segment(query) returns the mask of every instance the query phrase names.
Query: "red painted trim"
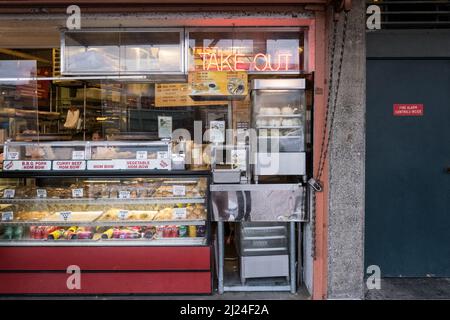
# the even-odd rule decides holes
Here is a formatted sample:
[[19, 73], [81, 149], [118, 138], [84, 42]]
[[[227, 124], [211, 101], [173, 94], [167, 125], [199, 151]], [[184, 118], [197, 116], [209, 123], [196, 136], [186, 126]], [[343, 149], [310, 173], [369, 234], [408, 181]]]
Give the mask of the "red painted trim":
[[210, 247], [207, 246], [203, 247], [4, 247], [0, 248], [0, 270], [60, 270], [65, 271], [69, 265], [78, 265], [82, 270], [210, 270], [211, 265], [210, 261], [211, 257]]
[[71, 274], [54, 272], [56, 273], [0, 273], [0, 294], [161, 294], [165, 293], [170, 294], [211, 294], [211, 272], [134, 272], [130, 273], [124, 272], [94, 273], [81, 273], [81, 290], [69, 290], [67, 287], [67, 281]]
[[[315, 68], [314, 123], [314, 141], [313, 146], [314, 154], [313, 158], [314, 174], [317, 175], [323, 131], [325, 124], [325, 117], [327, 90], [327, 60], [327, 35], [326, 12], [316, 12], [315, 47]], [[316, 257], [313, 262], [313, 299], [326, 299], [327, 291], [328, 235], [327, 237], [328, 223], [328, 193], [329, 189], [328, 164], [328, 157], [326, 158], [322, 176], [323, 192], [316, 193], [316, 204], [315, 243]]]

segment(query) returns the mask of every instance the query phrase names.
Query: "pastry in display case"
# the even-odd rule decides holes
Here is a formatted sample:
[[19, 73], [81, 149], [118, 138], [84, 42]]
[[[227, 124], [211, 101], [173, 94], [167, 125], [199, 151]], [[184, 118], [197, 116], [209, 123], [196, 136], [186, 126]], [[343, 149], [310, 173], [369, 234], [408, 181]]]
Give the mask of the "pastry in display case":
[[127, 142], [105, 141], [99, 142], [87, 142], [87, 157], [88, 161], [87, 166], [88, 170], [111, 170], [120, 169], [124, 170], [141, 169], [146, 169], [171, 170], [171, 141], [143, 142]]
[[26, 245], [31, 243], [45, 245], [59, 244], [72, 245], [88, 244], [93, 245], [126, 245], [132, 242], [141, 245], [203, 245], [207, 243], [206, 232], [208, 223], [207, 204], [207, 177], [157, 178], [145, 178], [103, 177], [99, 178], [45, 177], [37, 177], [30, 178], [2, 179], [0, 191], [0, 245]]

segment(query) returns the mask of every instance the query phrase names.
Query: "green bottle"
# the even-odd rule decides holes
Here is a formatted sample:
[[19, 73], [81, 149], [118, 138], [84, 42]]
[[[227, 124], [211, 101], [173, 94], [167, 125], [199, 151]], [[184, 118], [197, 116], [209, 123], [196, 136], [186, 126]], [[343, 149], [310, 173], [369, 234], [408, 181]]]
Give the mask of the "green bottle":
[[14, 231], [13, 234], [13, 239], [17, 239], [18, 240], [22, 238], [24, 229], [23, 230], [23, 226], [17, 226]]
[[3, 234], [3, 239], [6, 239], [10, 240], [14, 237], [13, 236], [14, 231], [12, 226], [7, 226]]

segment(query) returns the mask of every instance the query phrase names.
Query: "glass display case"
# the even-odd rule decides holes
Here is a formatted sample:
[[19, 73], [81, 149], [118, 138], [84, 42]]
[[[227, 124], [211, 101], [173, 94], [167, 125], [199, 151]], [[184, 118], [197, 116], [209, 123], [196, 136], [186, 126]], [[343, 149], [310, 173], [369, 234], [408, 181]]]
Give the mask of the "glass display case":
[[124, 170], [141, 169], [156, 169], [171, 170], [171, 141], [145, 142], [129, 142], [105, 141], [103, 142], [89, 142], [86, 144], [87, 148], [87, 170], [111, 170], [120, 169]]
[[252, 152], [255, 157], [254, 174], [256, 182], [259, 175], [305, 175], [305, 146], [306, 110], [305, 87], [305, 79], [275, 79], [265, 80], [259, 79], [252, 82], [252, 126], [256, 131], [256, 147]]
[[204, 245], [208, 244], [208, 178], [199, 176], [173, 177], [168, 176], [151, 178], [114, 176], [82, 177], [58, 176], [39, 176], [23, 178], [0, 178], [0, 246], [19, 246], [23, 245], [54, 246], [112, 245], [175, 246]]
[[3, 164], [4, 171], [18, 171], [79, 170], [171, 170], [171, 141], [139, 142], [101, 141], [93, 142], [71, 141], [69, 142], [6, 142], [4, 146], [5, 160]]

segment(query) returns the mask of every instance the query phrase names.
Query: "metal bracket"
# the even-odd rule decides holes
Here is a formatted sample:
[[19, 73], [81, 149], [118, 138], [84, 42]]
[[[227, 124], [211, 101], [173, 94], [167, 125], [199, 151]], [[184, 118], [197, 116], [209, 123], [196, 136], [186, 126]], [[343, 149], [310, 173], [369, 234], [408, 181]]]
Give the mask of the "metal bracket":
[[323, 188], [321, 184], [313, 178], [311, 178], [308, 180], [308, 184], [313, 188], [315, 192], [322, 192], [323, 190]]

